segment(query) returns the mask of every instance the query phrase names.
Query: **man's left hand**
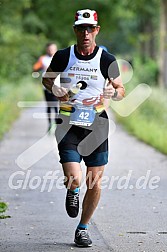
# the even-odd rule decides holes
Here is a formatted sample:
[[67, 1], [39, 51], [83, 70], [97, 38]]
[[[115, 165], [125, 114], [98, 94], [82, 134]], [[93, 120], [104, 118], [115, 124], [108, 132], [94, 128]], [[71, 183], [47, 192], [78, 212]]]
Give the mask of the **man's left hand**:
[[115, 87], [114, 89], [111, 78], [105, 86], [103, 90], [103, 97], [106, 99], [111, 99], [114, 95], [115, 91]]

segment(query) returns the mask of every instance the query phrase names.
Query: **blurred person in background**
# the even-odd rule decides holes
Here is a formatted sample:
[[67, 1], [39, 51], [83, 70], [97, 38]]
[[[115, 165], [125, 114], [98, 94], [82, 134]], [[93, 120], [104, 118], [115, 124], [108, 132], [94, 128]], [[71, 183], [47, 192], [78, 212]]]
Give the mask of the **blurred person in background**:
[[[47, 105], [46, 110], [48, 122], [48, 132], [50, 132], [52, 125], [56, 123], [57, 113], [58, 113], [57, 102], [58, 100], [53, 93], [48, 90], [44, 87], [43, 89], [44, 91], [44, 95], [46, 102]], [[33, 71], [40, 71], [44, 74], [46, 71], [51, 62], [53, 56], [56, 52], [57, 50], [57, 46], [55, 43], [51, 43], [51, 42], [46, 44], [46, 54], [39, 57], [37, 61], [33, 66]], [[52, 122], [51, 113], [53, 109], [55, 114], [54, 122]]]

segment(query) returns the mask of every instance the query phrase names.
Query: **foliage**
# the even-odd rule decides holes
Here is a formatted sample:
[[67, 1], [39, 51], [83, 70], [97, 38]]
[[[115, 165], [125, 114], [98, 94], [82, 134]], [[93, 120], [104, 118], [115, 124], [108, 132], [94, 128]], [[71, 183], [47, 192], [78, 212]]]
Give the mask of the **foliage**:
[[151, 86], [156, 85], [156, 84], [158, 80], [158, 65], [156, 61], [150, 58], [146, 58], [144, 63], [142, 60], [139, 56], [135, 56], [133, 60], [133, 66], [135, 73], [136, 77], [140, 82], [141, 83], [145, 83]]
[[7, 209], [7, 204], [3, 202], [0, 202], [0, 213], [2, 213], [6, 211]]
[[3, 1], [0, 10], [0, 20], [1, 24], [0, 37], [0, 66], [1, 64], [0, 72], [1, 78], [6, 78], [10, 80], [17, 80], [22, 78], [26, 73], [26, 75], [32, 72], [32, 65], [35, 59], [33, 58], [38, 56], [43, 46], [43, 45], [37, 42], [41, 41], [43, 44], [47, 41], [44, 34], [36, 34], [25, 32], [23, 24], [24, 16], [24, 11], [30, 6], [31, 0], [21, 1], [20, 0], [12, 1], [7, 0]]
[[16, 83], [17, 82], [10, 84], [6, 83], [1, 87], [0, 92], [0, 101], [1, 99], [0, 106], [0, 119], [1, 123], [0, 132], [0, 139], [3, 137], [4, 133], [8, 131], [11, 127], [13, 122], [19, 116], [21, 109], [17, 106], [17, 102], [21, 100], [28, 101], [30, 101], [41, 100], [42, 96], [42, 85], [40, 86], [36, 84], [38, 83], [33, 83], [31, 79], [29, 78]]
[[3, 219], [10, 218], [10, 216], [2, 214], [3, 213], [8, 209], [8, 205], [4, 202], [0, 202], [0, 219]]
[[152, 88], [152, 93], [150, 97], [143, 104], [137, 108], [137, 110], [127, 117], [123, 117], [117, 116], [118, 121], [132, 134], [136, 136], [143, 141], [150, 145], [154, 147], [163, 153], [167, 154], [167, 140], [166, 142], [167, 136], [166, 128], [167, 122], [167, 94], [156, 88]]
[[[145, 1], [144, 0], [136, 2], [129, 0], [122, 1], [110, 0], [89, 0], [85, 1], [79, 0], [56, 0], [51, 0], [47, 2], [44, 0], [27, 0], [23, 1], [19, 0], [12, 1], [8, 0], [1, 1], [0, 16], [1, 29], [0, 34], [0, 74], [2, 78], [7, 78], [11, 80], [15, 79], [16, 80], [21, 79], [25, 74], [29, 74], [32, 70], [32, 65], [39, 56], [43, 52], [46, 42], [51, 41], [55, 41], [60, 49], [71, 44], [75, 39], [72, 26], [74, 21], [74, 15], [76, 10], [84, 8], [96, 9], [99, 16], [99, 22], [101, 26], [101, 32], [97, 38], [97, 42], [107, 47], [112, 53], [130, 54], [136, 51], [140, 51], [141, 57], [146, 53], [141, 51], [141, 45], [148, 42], [156, 37], [158, 29], [157, 25], [159, 16], [159, 2], [155, 0]], [[154, 34], [148, 32], [144, 27], [152, 27], [154, 31]]]

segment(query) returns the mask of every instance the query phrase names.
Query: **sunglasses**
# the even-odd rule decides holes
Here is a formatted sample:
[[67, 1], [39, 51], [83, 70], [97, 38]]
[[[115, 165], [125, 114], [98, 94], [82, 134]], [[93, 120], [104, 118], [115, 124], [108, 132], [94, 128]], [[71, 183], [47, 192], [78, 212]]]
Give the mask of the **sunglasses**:
[[81, 26], [78, 25], [74, 27], [78, 30], [77, 31], [82, 33], [85, 32], [86, 29], [88, 33], [91, 33], [95, 31], [97, 27], [98, 26]]

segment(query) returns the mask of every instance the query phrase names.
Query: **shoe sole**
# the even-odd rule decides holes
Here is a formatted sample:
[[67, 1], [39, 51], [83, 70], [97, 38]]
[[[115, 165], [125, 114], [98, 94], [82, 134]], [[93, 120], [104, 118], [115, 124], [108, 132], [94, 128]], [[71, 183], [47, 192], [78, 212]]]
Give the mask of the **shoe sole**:
[[77, 247], [92, 247], [92, 244], [90, 244], [86, 246], [78, 244], [77, 245], [77, 241], [75, 239], [74, 241]]
[[67, 208], [66, 211], [69, 217], [74, 218], [76, 218], [78, 216], [79, 212], [79, 210], [77, 214], [73, 215], [67, 211]]

